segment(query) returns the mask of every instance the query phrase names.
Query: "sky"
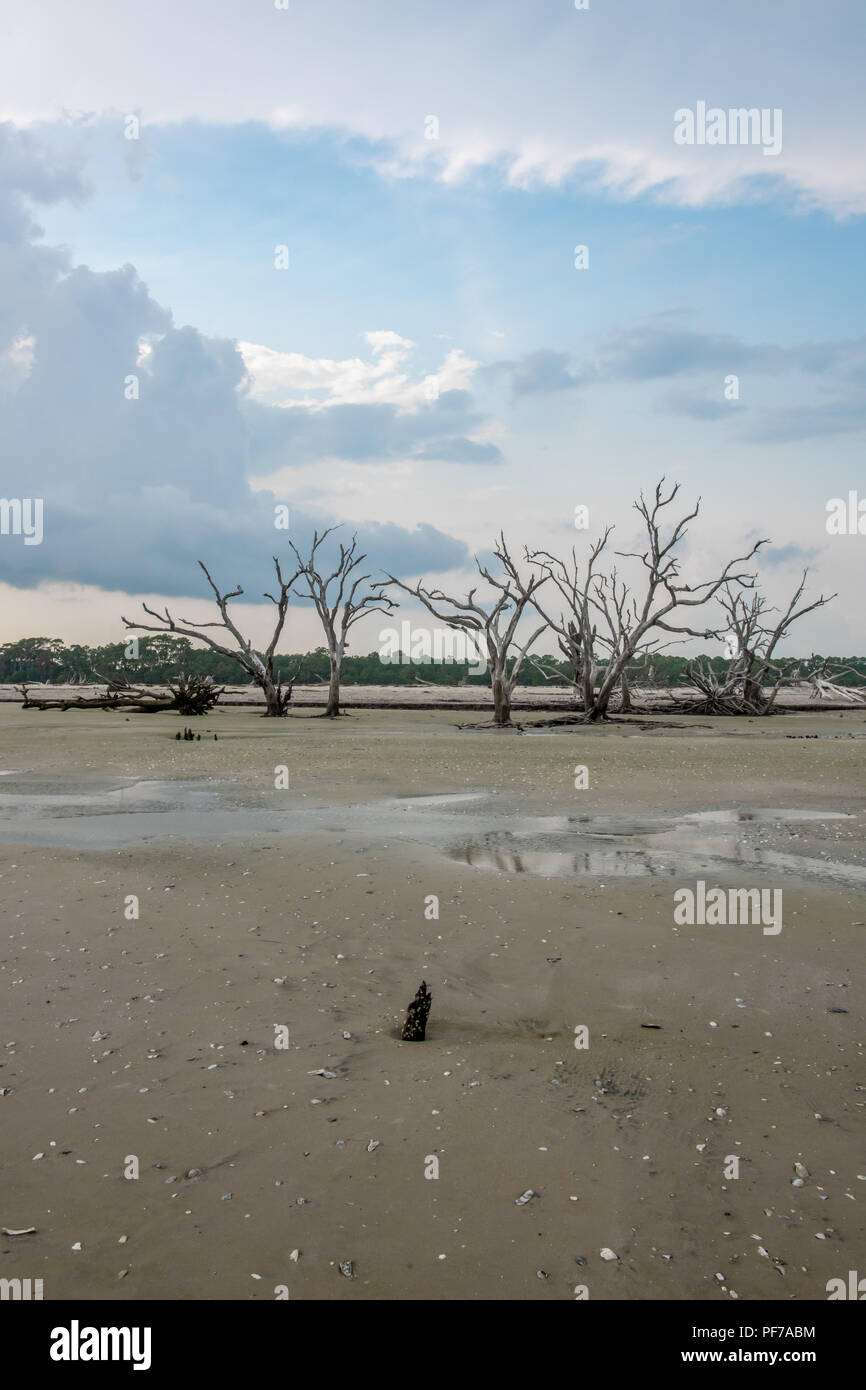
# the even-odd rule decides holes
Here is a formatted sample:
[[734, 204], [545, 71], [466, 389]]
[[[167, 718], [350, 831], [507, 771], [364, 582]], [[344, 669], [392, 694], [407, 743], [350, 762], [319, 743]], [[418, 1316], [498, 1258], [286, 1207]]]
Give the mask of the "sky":
[[[287, 504], [297, 545], [328, 524], [358, 535], [371, 569], [465, 594], [500, 530], [518, 556], [525, 546], [581, 555], [604, 525], [615, 523], [612, 545], [632, 551], [638, 536], [633, 500], [662, 476], [681, 486], [682, 512], [702, 501], [683, 548], [683, 574], [698, 582], [766, 536], [757, 571], [771, 601], [785, 602], [807, 566], [810, 592], [839, 595], [796, 628], [789, 651], [866, 654], [862, 589], [866, 535], [827, 533], [827, 502], [866, 495], [865, 99], [866, 9], [860, 0], [732, 0], [720, 7], [670, 0], [355, 0], [156, 0], [145, 5], [0, 2], [0, 496], [43, 500], [42, 543], [0, 533], [0, 642], [33, 634], [91, 643], [117, 641], [143, 601], [188, 618], [212, 618], [198, 559], [227, 587], [244, 586], [243, 621], [256, 641], [267, 640], [270, 556], [288, 550], [273, 509]], [[289, 651], [319, 645], [314, 614], [293, 605], [283, 645]], [[765, 113], [744, 144], [729, 113], [742, 107]], [[353, 649], [375, 650], [382, 621], [369, 618]], [[574, 530], [575, 506], [589, 507], [589, 531]]]

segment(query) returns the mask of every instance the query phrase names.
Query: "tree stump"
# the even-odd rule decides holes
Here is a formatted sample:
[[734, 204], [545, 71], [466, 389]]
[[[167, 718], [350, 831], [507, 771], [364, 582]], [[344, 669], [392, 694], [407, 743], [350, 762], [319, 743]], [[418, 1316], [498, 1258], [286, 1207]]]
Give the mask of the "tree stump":
[[403, 1041], [425, 1041], [427, 1020], [430, 1011], [432, 995], [426, 986], [426, 982], [422, 981], [416, 995], [407, 1007], [407, 1015], [401, 1036]]

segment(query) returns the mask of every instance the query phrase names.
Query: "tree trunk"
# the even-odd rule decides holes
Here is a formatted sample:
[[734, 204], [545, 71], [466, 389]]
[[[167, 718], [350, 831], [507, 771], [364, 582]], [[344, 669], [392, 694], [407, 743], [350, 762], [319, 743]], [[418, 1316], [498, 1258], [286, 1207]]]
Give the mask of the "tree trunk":
[[330, 676], [327, 707], [325, 713], [325, 717], [335, 717], [340, 715], [340, 677], [341, 663], [339, 657], [331, 655], [330, 660]]
[[494, 721], [496, 725], [503, 726], [510, 724], [511, 720], [511, 694], [506, 680], [500, 675], [494, 674], [492, 678], [492, 684], [494, 707]]
[[761, 681], [755, 681], [752, 677], [747, 675], [743, 682], [743, 700], [748, 707], [757, 714], [763, 713], [765, 706]]
[[585, 709], [585, 721], [590, 722], [596, 722], [607, 719], [608, 705], [615, 683], [609, 682], [606, 677], [602, 682], [597, 695], [592, 691], [590, 695], [590, 700]]
[[281, 690], [275, 683], [270, 674], [266, 674], [257, 680], [264, 694], [266, 706], [266, 717], [284, 717], [286, 713], [285, 705]]
[[426, 1037], [426, 1027], [431, 1005], [432, 995], [426, 986], [426, 982], [422, 981], [417, 993], [407, 1008], [407, 1017], [401, 1035], [402, 1040], [411, 1041], [423, 1041]]
[[582, 703], [584, 698], [583, 691], [583, 687], [582, 674], [578, 666], [572, 663], [572, 676], [571, 680], [573, 708], [578, 712], [582, 707]]
[[621, 712], [632, 712], [632, 707], [629, 682], [627, 672], [623, 671], [620, 681], [621, 702], [620, 707]]

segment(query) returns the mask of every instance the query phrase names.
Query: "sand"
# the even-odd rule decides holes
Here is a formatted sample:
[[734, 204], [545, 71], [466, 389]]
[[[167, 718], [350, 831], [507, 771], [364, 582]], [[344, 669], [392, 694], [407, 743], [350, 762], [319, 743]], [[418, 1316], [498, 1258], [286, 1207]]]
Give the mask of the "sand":
[[[417, 684], [395, 685], [357, 685], [344, 682], [341, 688], [341, 703], [346, 709], [492, 710], [492, 692], [489, 684], [465, 686]], [[518, 685], [513, 693], [512, 708], [515, 712], [538, 710], [568, 713], [574, 706], [574, 695], [571, 686], [551, 682], [536, 686]], [[818, 699], [807, 682], [796, 687], [780, 689], [776, 699], [776, 708], [811, 713], [850, 710], [858, 705], [863, 713], [860, 694], [854, 692], [845, 698], [823, 695]], [[663, 712], [684, 701], [696, 701], [701, 697], [698, 689], [681, 685], [676, 687], [635, 687], [633, 698], [634, 707]], [[27, 685], [28, 696], [34, 700], [76, 700], [103, 697], [106, 692], [106, 683], [70, 685], [35, 683]], [[258, 687], [248, 683], [244, 685], [221, 685], [220, 706], [225, 707], [243, 706], [264, 707], [264, 695]], [[327, 681], [309, 685], [293, 684], [291, 709], [324, 708], [328, 695]], [[22, 686], [0, 682], [0, 703], [21, 704]], [[169, 686], [150, 685], [149, 691], [168, 694]], [[611, 709], [616, 709], [618, 696], [614, 696]]]
[[[866, 1267], [862, 960], [866, 897], [863, 789], [866, 713], [790, 714], [769, 721], [673, 720], [650, 732], [639, 721], [531, 735], [462, 730], [447, 711], [361, 711], [335, 723], [304, 714], [274, 722], [237, 708], [194, 721], [201, 743], [175, 743], [176, 717], [25, 711], [0, 707], [0, 855], [4, 912], [0, 1046], [0, 1225], [37, 1234], [0, 1238], [0, 1277], [43, 1278], [45, 1299], [294, 1299], [574, 1299], [577, 1285], [599, 1300], [826, 1299], [826, 1281]], [[784, 930], [767, 937], [759, 925], [675, 926], [672, 894], [705, 863], [708, 882], [784, 889]], [[399, 1041], [405, 1007], [423, 977], [434, 994], [427, 1042]], [[716, 829], [701, 813], [753, 808], [780, 814]], [[571, 852], [572, 816], [588, 816], [593, 853]], [[575, 766], [588, 767], [589, 788], [574, 789]], [[285, 765], [290, 789], [274, 790], [275, 769]], [[429, 895], [439, 898], [439, 920], [424, 916]], [[806, 808], [818, 818], [792, 821], [782, 812]], [[130, 894], [139, 898], [138, 920], [123, 915]], [[589, 1028], [589, 1047], [574, 1047], [579, 1026]]]

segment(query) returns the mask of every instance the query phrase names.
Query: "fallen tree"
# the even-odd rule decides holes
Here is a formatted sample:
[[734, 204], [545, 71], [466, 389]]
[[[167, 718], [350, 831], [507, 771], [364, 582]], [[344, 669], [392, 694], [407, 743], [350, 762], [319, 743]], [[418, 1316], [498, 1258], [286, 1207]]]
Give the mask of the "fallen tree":
[[138, 713], [175, 712], [190, 716], [202, 715], [210, 711], [217, 703], [225, 688], [216, 687], [209, 676], [179, 676], [168, 692], [132, 686], [124, 679], [99, 677], [107, 682], [104, 694], [91, 697], [59, 698], [31, 697], [28, 684], [18, 687], [23, 699], [22, 707], [43, 710], [95, 709], [132, 711]]
[[55, 698], [31, 697], [28, 684], [17, 687], [22, 697], [22, 708], [43, 710], [96, 709], [123, 709], [143, 713], [159, 712], [176, 708], [173, 696], [158, 692], [130, 688], [124, 693], [117, 691], [108, 691], [103, 695], [91, 697], [78, 697], [74, 699], [67, 697]]
[[843, 700], [855, 704], [866, 704], [866, 688], [862, 684], [852, 688], [843, 686], [838, 683], [843, 676], [848, 675], [859, 677], [860, 673], [854, 668], [850, 667], [831, 668], [829, 661], [825, 659], [820, 666], [805, 675], [802, 683], [811, 686], [811, 699], [827, 698]]

